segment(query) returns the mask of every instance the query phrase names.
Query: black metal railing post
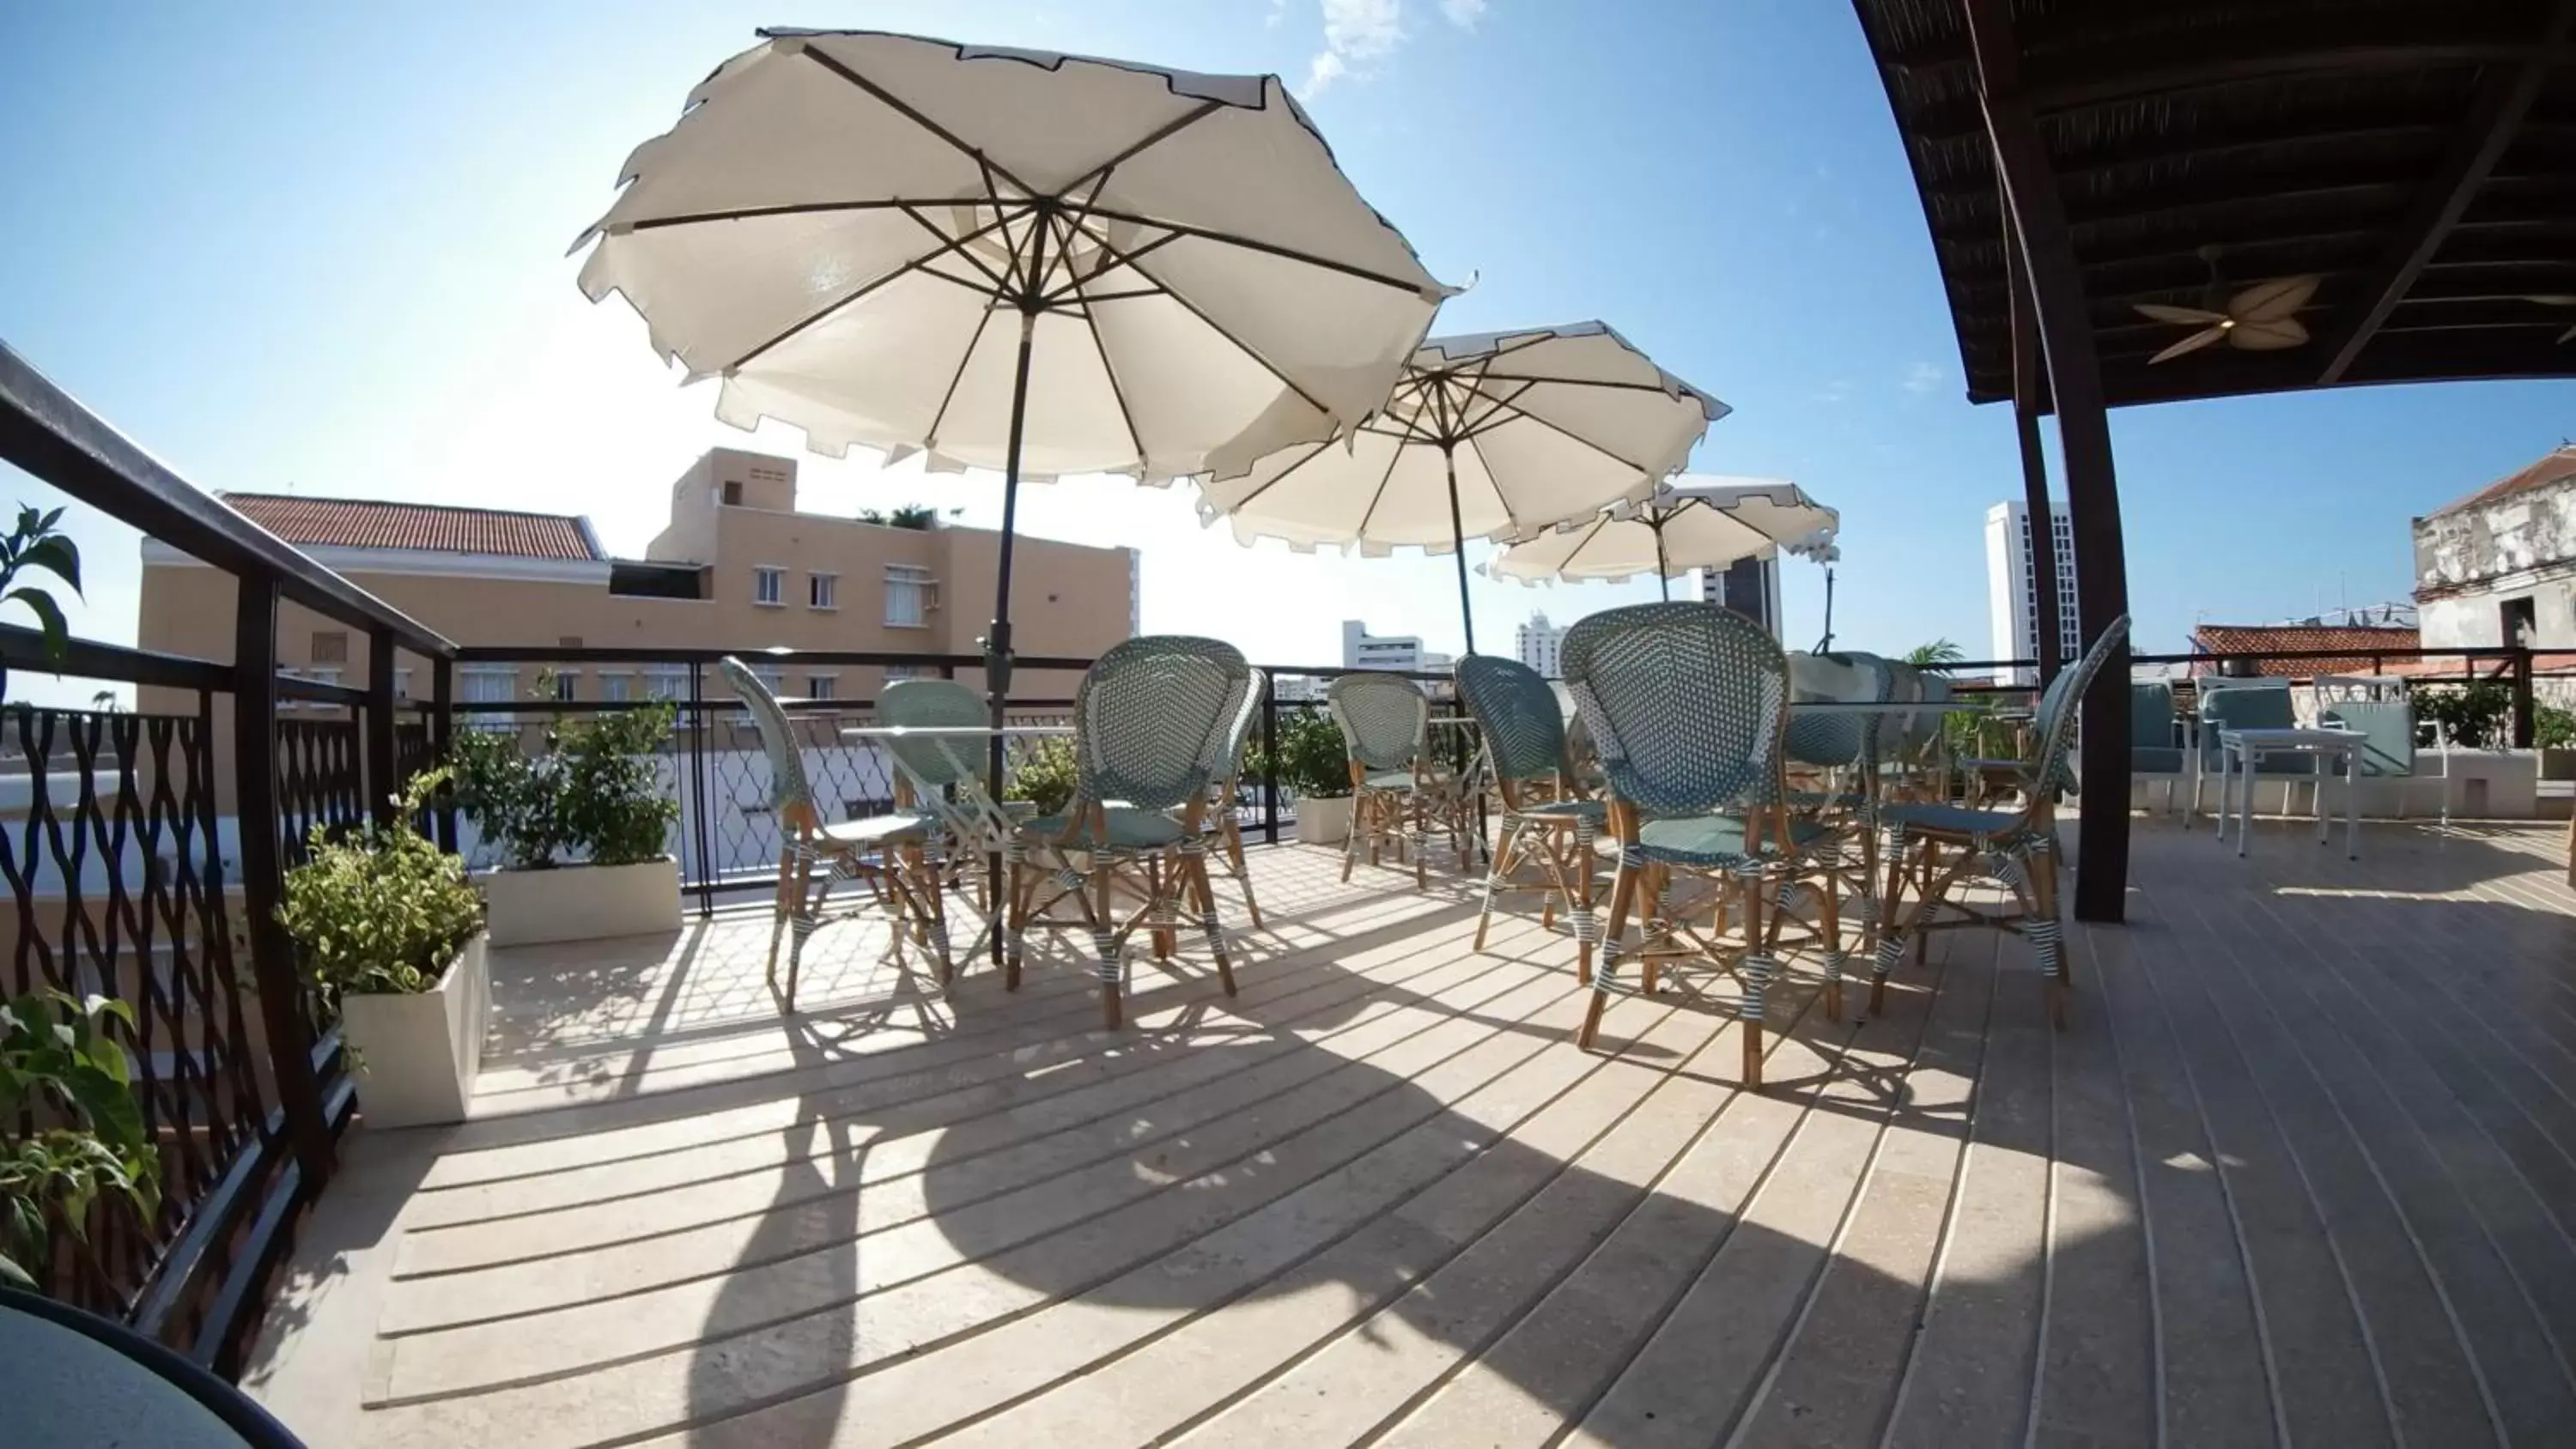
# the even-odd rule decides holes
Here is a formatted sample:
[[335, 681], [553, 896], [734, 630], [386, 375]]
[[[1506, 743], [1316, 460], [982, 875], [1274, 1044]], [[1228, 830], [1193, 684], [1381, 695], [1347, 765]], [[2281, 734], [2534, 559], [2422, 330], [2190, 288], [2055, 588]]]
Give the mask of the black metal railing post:
[[401, 784], [396, 778], [395, 660], [396, 646], [391, 631], [378, 629], [368, 635], [368, 691], [364, 732], [364, 775], [370, 799], [369, 815], [378, 825], [390, 827], [398, 821], [396, 800]]
[[316, 1191], [332, 1172], [335, 1153], [313, 1065], [313, 1040], [290, 941], [276, 915], [282, 899], [282, 857], [280, 836], [277, 647], [279, 584], [272, 574], [239, 578], [234, 659], [234, 738], [239, 854], [244, 904], [243, 926], [286, 1137], [305, 1176], [304, 1191]]
[[[441, 656], [431, 660], [432, 709], [428, 723], [431, 758], [434, 765], [449, 761], [453, 752], [454, 704], [454, 660]], [[437, 844], [441, 850], [453, 854], [459, 850], [457, 809], [452, 788], [441, 787], [434, 815]]]
[[687, 813], [694, 822], [687, 838], [695, 849], [700, 916], [712, 914], [717, 872], [711, 860], [712, 837], [708, 817], [711, 813], [705, 774], [705, 736], [710, 726], [704, 709], [703, 664], [693, 659], [689, 666], [688, 701], [690, 750]]
[[2519, 647], [2510, 658], [2512, 699], [2512, 744], [2515, 749], [2533, 749], [2535, 733], [2534, 656], [2530, 647]]
[[1277, 675], [1266, 675], [1261, 707], [1262, 797], [1262, 830], [1266, 844], [1277, 845], [1279, 838], [1279, 800]]

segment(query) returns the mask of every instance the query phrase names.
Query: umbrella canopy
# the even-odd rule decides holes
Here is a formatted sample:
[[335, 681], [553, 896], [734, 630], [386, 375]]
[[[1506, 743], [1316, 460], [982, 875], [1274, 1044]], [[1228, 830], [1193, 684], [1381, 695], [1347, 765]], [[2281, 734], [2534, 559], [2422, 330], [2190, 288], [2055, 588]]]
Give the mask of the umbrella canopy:
[[1372, 556], [1402, 545], [1456, 553], [1469, 652], [1474, 649], [1463, 546], [1469, 537], [1509, 541], [1653, 492], [1659, 481], [1683, 466], [1710, 423], [1727, 415], [1728, 406], [1664, 371], [1610, 327], [1598, 322], [1430, 340], [1412, 357], [1379, 413], [1347, 438], [1277, 451], [1236, 472], [1219, 471], [1202, 485], [1202, 519], [1229, 518], [1239, 542], [1276, 537], [1299, 549], [1355, 545]]
[[1643, 573], [1666, 579], [1697, 568], [1719, 568], [1778, 549], [1828, 562], [1833, 556], [1839, 513], [1810, 499], [1794, 482], [1682, 475], [1641, 503], [1621, 507], [1510, 546], [1486, 567], [1491, 576], [1533, 583], [1554, 579], [1617, 582]]
[[1115, 62], [875, 33], [772, 30], [696, 88], [678, 124], [632, 153], [616, 203], [575, 245], [593, 244], [580, 283], [594, 301], [618, 292], [647, 319], [654, 346], [697, 378], [720, 378], [718, 417], [748, 429], [767, 416], [802, 427], [815, 450], [838, 455], [855, 443], [901, 457], [920, 450], [935, 468], [992, 467], [1008, 475], [994, 629], [987, 641], [996, 706], [1007, 687], [1010, 549], [1019, 477], [1116, 471], [1159, 482], [1339, 435], [1381, 406], [1444, 296], [1401, 235], [1360, 198], [1278, 77], [1203, 76]]

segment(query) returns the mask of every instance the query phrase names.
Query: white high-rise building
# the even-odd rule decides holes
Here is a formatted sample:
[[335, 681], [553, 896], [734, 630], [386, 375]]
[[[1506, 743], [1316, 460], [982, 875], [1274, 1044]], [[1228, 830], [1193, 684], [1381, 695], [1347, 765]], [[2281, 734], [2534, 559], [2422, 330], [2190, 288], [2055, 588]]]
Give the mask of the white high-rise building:
[[1365, 669], [1412, 672], [1445, 667], [1450, 662], [1445, 655], [1425, 653], [1420, 636], [1375, 636], [1368, 633], [1363, 620], [1344, 620], [1342, 626], [1342, 666], [1346, 669]]
[[1544, 612], [1534, 612], [1529, 621], [1517, 627], [1515, 651], [1518, 661], [1548, 680], [1561, 678], [1560, 649], [1565, 630], [1551, 624]]
[[1763, 625], [1776, 641], [1781, 638], [1782, 624], [1778, 554], [1774, 551], [1767, 554], [1743, 558], [1724, 569], [1702, 569], [1697, 571], [1699, 598], [1747, 615]]
[[[1993, 504], [1985, 518], [1994, 659], [2036, 659], [2039, 649], [2037, 592], [2032, 565], [2031, 519], [2025, 503], [2009, 502]], [[2050, 523], [2056, 572], [2061, 660], [2071, 661], [2083, 655], [2070, 522], [2063, 501], [2052, 501]], [[2037, 682], [2035, 669], [1998, 669], [1997, 682], [2028, 684]]]

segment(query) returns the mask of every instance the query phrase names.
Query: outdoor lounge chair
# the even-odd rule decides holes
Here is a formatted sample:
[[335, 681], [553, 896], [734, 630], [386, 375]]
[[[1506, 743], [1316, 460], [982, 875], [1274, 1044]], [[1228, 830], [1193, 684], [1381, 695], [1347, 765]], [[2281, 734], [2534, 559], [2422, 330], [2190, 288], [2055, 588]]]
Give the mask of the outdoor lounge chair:
[[[906, 849], [917, 851], [933, 834], [933, 821], [909, 811], [826, 824], [817, 809], [792, 726], [771, 692], [741, 660], [728, 655], [719, 661], [720, 671], [752, 717], [770, 768], [770, 807], [783, 839], [766, 980], [787, 1011], [794, 1012], [801, 956], [807, 939], [822, 922], [822, 909], [834, 877], [868, 880], [879, 901], [892, 909], [899, 960], [910, 917], [920, 919], [935, 955], [937, 981], [944, 988], [953, 973], [942, 923], [940, 892], [935, 872], [919, 875], [907, 868]], [[776, 979], [781, 936], [789, 938], [786, 984], [782, 994]], [[816, 866], [829, 865], [817, 878]]]
[[[1564, 902], [1577, 943], [1577, 982], [1589, 985], [1598, 930], [1593, 908], [1598, 839], [1607, 817], [1603, 802], [1582, 797], [1569, 755], [1565, 720], [1549, 683], [1527, 665], [1493, 656], [1470, 655], [1455, 666], [1458, 695], [1479, 728], [1502, 807], [1498, 845], [1490, 860], [1473, 949], [1483, 952], [1497, 893], [1542, 891], [1542, 926], [1552, 928], [1558, 902]], [[1534, 865], [1538, 878], [1526, 879], [1519, 873]]]
[[[2205, 786], [2221, 776], [2221, 731], [2245, 729], [2289, 729], [2298, 725], [2288, 679], [2273, 677], [2244, 678], [2205, 677], [2195, 681], [2197, 701], [2196, 749], [2190, 807], [2183, 820], [2187, 829], [2201, 808]], [[2258, 761], [2255, 777], [2309, 779], [2320, 792], [2324, 785], [2314, 758], [2276, 756]]]
[[2133, 681], [2130, 687], [2131, 714], [2130, 727], [2131, 748], [2130, 773], [2133, 779], [2162, 780], [2166, 783], [2166, 809], [2169, 814], [2178, 812], [2181, 784], [2196, 772], [2184, 724], [2177, 713], [2172, 685], [2163, 681]]
[[[1923, 930], [1970, 924], [2016, 930], [2029, 940], [2047, 980], [2051, 1021], [2062, 1027], [2068, 977], [2058, 911], [2054, 817], [2057, 793], [2076, 784], [2069, 762], [2080, 700], [2108, 656], [2126, 637], [2130, 621], [2124, 615], [2106, 629], [2078, 663], [2060, 673], [2044, 690], [2033, 720], [2035, 753], [2023, 766], [2017, 810], [1991, 810], [1937, 803], [1902, 803], [1883, 806], [1879, 817], [1888, 830], [1886, 887], [1879, 899], [1881, 928], [1873, 963], [1871, 1012], [1883, 1010], [1885, 982], [1911, 939], [1919, 947]], [[1952, 889], [1971, 874], [1999, 881], [2017, 898], [2019, 914], [1987, 914], [1947, 902]], [[1828, 986], [1828, 1015], [1839, 1013], [1839, 989]], [[1947, 908], [1955, 917], [1944, 921], [1936, 913]]]
[[[1577, 1045], [1592, 1048], [1611, 995], [1654, 991], [1663, 966], [1704, 960], [1739, 980], [1745, 1085], [1761, 1085], [1765, 999], [1777, 969], [1765, 917], [1776, 894], [1801, 876], [1815, 879], [1828, 973], [1840, 975], [1839, 896], [1835, 874], [1807, 850], [1827, 832], [1784, 809], [1783, 743], [1791, 687], [1786, 659], [1762, 625], [1715, 604], [1674, 602], [1631, 606], [1591, 615], [1569, 630], [1561, 645], [1565, 671], [1600, 756], [1609, 793], [1608, 823], [1621, 848], [1601, 955]], [[1677, 902], [1676, 877], [1701, 893]], [[1624, 937], [1632, 913], [1641, 930], [1633, 947]], [[1632, 960], [1638, 970], [1623, 977], [1619, 965]]]
[[1262, 927], [1262, 917], [1244, 855], [1238, 812], [1244, 754], [1252, 727], [1259, 714], [1270, 684], [1264, 670], [1250, 670], [1248, 687], [1235, 721], [1219, 743], [1219, 754], [1211, 763], [1211, 792], [1200, 828], [1228, 873], [1242, 891], [1250, 925], [1257, 930]]
[[[1226, 995], [1236, 990], [1216, 900], [1206, 869], [1208, 795], [1227, 738], [1238, 728], [1252, 674], [1239, 650], [1220, 641], [1187, 636], [1143, 636], [1124, 641], [1103, 654], [1084, 675], [1075, 703], [1076, 792], [1064, 811], [1018, 823], [1011, 852], [1005, 987], [1018, 985], [1026, 928], [1069, 897], [1081, 906], [1091, 937], [1106, 1027], [1123, 1024], [1124, 945], [1139, 928], [1149, 931], [1158, 957], [1171, 953], [1181, 908], [1194, 910]], [[1137, 904], [1122, 920], [1118, 912], [1122, 895]]]

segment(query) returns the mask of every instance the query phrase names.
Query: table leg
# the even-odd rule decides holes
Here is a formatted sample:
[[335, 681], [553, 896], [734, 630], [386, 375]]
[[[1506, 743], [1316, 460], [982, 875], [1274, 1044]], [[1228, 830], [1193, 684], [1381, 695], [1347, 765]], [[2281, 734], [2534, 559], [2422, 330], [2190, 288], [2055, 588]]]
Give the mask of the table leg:
[[2323, 802], [2323, 791], [2330, 774], [2329, 767], [2332, 761], [2327, 751], [2312, 751], [2312, 792], [2317, 831], [2317, 843], [2322, 846], [2329, 842], [2330, 816]]
[[2358, 835], [2359, 813], [2358, 807], [2359, 749], [2349, 746], [2345, 749], [2346, 783], [2346, 831], [2347, 857], [2351, 860], [2358, 860]]
[[2218, 764], [2218, 786], [2220, 794], [2214, 828], [2214, 840], [2222, 845], [2226, 843], [2229, 814], [2232, 807], [2230, 749], [2222, 738]]
[[2239, 809], [2236, 839], [2236, 852], [2239, 858], [2246, 858], [2249, 853], [2253, 795], [2255, 791], [2260, 754], [2250, 746], [2240, 745], [2235, 763], [2239, 789]]

